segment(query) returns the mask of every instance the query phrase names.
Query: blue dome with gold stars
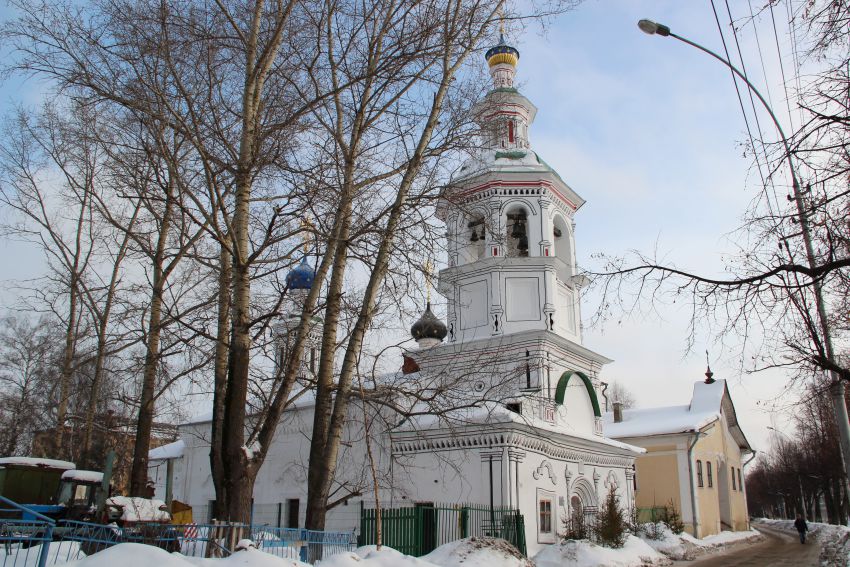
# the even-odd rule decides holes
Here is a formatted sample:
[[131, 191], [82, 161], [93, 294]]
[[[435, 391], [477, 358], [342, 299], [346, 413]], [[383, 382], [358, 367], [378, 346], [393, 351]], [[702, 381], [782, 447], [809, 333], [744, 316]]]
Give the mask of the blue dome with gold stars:
[[286, 279], [287, 286], [291, 290], [308, 290], [311, 288], [316, 276], [315, 270], [308, 264], [306, 255], [302, 260], [300, 264], [287, 274]]

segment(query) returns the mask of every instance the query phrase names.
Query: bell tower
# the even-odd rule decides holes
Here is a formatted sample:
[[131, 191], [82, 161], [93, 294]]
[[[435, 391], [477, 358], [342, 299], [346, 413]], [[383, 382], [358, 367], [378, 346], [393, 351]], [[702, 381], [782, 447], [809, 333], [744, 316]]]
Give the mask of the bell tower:
[[486, 56], [493, 87], [474, 112], [480, 128], [482, 146], [474, 157], [463, 165], [441, 197], [437, 214], [447, 225], [448, 249], [448, 267], [440, 272], [438, 291], [447, 298], [447, 342], [455, 344], [531, 331], [549, 331], [577, 344], [581, 343], [580, 316], [578, 297], [583, 278], [576, 275], [574, 247], [574, 214], [585, 202], [531, 148], [529, 130], [537, 111], [536, 107], [514, 87], [514, 80], [520, 54], [501, 37], [499, 44], [487, 51]]

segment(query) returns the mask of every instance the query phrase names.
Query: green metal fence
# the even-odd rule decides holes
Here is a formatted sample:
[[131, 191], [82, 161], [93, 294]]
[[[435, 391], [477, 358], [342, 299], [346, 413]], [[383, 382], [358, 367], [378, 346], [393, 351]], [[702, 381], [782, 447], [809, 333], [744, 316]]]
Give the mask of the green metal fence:
[[663, 506], [655, 506], [657, 507], [639, 508], [637, 510], [638, 521], [641, 523], [655, 523], [665, 521], [668, 519], [668, 509]]
[[[505, 539], [512, 544], [525, 556], [526, 550], [524, 518], [516, 509], [475, 505], [439, 505], [417, 505], [409, 507], [381, 509], [382, 544], [409, 555], [422, 556], [445, 543], [468, 537], [493, 537]], [[360, 532], [357, 545], [372, 545], [376, 543], [376, 509], [363, 509], [361, 513]]]

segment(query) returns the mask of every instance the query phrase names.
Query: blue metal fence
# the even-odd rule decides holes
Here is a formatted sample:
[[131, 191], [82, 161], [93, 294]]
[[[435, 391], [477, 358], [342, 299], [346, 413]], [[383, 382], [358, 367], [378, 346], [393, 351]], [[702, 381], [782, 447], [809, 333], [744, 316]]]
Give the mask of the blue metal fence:
[[240, 540], [251, 540], [258, 549], [277, 557], [312, 561], [357, 548], [354, 532], [333, 532], [234, 524], [194, 524], [182, 525], [141, 523], [122, 527], [75, 521], [55, 521], [43, 516], [33, 520], [25, 520], [23, 512], [34, 513], [6, 500], [10, 510], [0, 510], [6, 518], [0, 520], [0, 567], [47, 567], [77, 560], [120, 543], [140, 543], [155, 546], [170, 552], [179, 552], [186, 556], [203, 557], [225, 557], [231, 554]]
[[252, 526], [251, 538], [260, 550], [279, 557], [297, 559], [304, 561], [314, 561], [321, 558], [348, 551], [353, 551], [357, 546], [357, 540], [354, 532], [336, 532], [286, 528], [278, 528], [263, 526]]
[[50, 556], [50, 544], [53, 538], [55, 522], [50, 518], [1, 496], [0, 497], [0, 544], [0, 567], [44, 567], [55, 562], [49, 562]]

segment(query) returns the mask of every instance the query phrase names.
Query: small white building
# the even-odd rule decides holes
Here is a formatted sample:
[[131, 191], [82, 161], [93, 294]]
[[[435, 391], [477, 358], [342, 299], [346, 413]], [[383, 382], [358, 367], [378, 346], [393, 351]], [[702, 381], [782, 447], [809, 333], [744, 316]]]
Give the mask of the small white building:
[[[428, 402], [401, 395], [398, 414], [385, 407], [371, 429], [385, 507], [433, 503], [464, 503], [510, 507], [523, 514], [528, 554], [554, 541], [572, 510], [594, 511], [611, 487], [616, 490], [626, 510], [633, 506], [634, 461], [641, 449], [604, 437], [598, 396], [602, 366], [610, 360], [582, 346], [579, 292], [584, 280], [575, 270], [574, 214], [585, 201], [531, 149], [527, 133], [537, 110], [513, 85], [519, 52], [502, 42], [486, 53], [494, 88], [476, 110], [486, 136], [484, 147], [462, 167], [438, 205], [438, 215], [448, 228], [448, 267], [439, 273], [438, 291], [447, 301], [447, 325], [437, 319], [429, 308], [411, 330], [420, 348], [407, 353], [403, 372], [386, 378], [387, 383], [434, 394]], [[303, 527], [307, 464], [313, 402], [305, 396], [286, 412], [254, 488], [254, 522], [287, 527]], [[174, 459], [174, 497], [193, 506], [196, 521], [203, 521], [214, 492], [209, 466], [209, 420], [201, 419], [180, 427], [181, 447], [161, 448], [151, 456], [151, 477], [156, 479], [158, 497], [163, 497], [164, 455]], [[362, 506], [371, 505], [361, 407], [353, 402], [337, 479], [339, 504], [328, 513], [327, 529], [358, 529]]]

